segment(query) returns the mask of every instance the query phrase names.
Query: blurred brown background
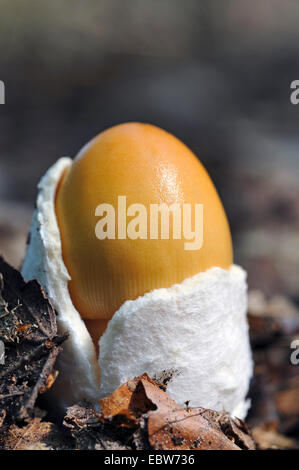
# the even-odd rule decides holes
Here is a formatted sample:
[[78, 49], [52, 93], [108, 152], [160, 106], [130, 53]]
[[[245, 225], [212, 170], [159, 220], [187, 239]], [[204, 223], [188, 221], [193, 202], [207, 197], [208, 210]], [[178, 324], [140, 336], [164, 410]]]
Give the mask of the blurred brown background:
[[[290, 83], [299, 77], [299, 3], [291, 0], [229, 0], [224, 2], [191, 0], [52, 0], [0, 0], [0, 79], [6, 84], [6, 104], [0, 106], [0, 254], [17, 267], [21, 263], [39, 179], [57, 158], [65, 155], [74, 156], [83, 145], [96, 134], [109, 126], [126, 121], [140, 121], [153, 123], [175, 134], [193, 149], [207, 168], [219, 191], [230, 221], [234, 241], [235, 261], [247, 269], [250, 289], [249, 316], [255, 363], [255, 376], [250, 393], [254, 403], [248, 420], [268, 446], [273, 444], [287, 448], [299, 445], [298, 368], [290, 364], [290, 344], [299, 330], [299, 195], [298, 188], [299, 166], [299, 106], [290, 104]], [[297, 438], [297, 444], [287, 439]]]
[[0, 79], [6, 83], [6, 104], [0, 107], [0, 214], [1, 252], [16, 265], [20, 263], [24, 248], [25, 234], [36, 194], [36, 185], [40, 177], [57, 158], [63, 155], [74, 156], [83, 144], [103, 129], [114, 124], [130, 120], [150, 122], [169, 130], [184, 141], [196, 152], [208, 169], [222, 197], [232, 226], [236, 261], [248, 269], [250, 286], [262, 288], [267, 293], [279, 292], [286, 293], [298, 301], [299, 272], [298, 131], [299, 108], [290, 104], [290, 82], [299, 77], [298, 63], [299, 35], [299, 3], [288, 0], [229, 0], [224, 2], [189, 0], [91, 0], [84, 2], [76, 0], [53, 0], [49, 2], [33, 0], [0, 0]]

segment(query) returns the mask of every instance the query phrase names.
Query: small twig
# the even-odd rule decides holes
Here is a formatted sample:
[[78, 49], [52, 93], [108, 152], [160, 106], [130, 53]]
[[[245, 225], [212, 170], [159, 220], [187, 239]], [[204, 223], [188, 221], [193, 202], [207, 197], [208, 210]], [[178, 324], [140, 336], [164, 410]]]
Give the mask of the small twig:
[[25, 392], [16, 392], [14, 393], [2, 395], [0, 395], [0, 400], [2, 400], [7, 398], [11, 398], [11, 397], [24, 395]]

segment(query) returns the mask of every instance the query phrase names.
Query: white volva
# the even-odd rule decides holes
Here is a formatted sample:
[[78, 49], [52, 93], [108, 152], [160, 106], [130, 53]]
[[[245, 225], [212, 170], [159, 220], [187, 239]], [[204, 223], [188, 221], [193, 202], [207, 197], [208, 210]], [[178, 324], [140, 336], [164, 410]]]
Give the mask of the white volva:
[[[100, 354], [98, 363], [94, 346], [86, 326], [72, 303], [68, 290], [69, 275], [62, 259], [60, 235], [55, 214], [54, 199], [57, 185], [63, 172], [73, 161], [68, 158], [61, 158], [48, 171], [40, 182], [36, 208], [31, 226], [30, 239], [22, 271], [25, 280], [38, 278], [58, 314], [59, 332], [69, 331], [69, 336], [56, 366], [60, 372], [52, 391], [61, 407], [65, 407], [85, 398], [93, 402], [110, 393], [129, 378], [148, 372], [150, 376], [172, 375], [166, 392], [181, 405], [190, 400], [189, 406], [211, 408], [219, 411], [224, 409], [241, 418], [245, 418], [249, 404], [246, 397], [252, 370], [252, 363], [246, 315], [247, 307], [247, 293], [246, 274], [242, 268], [234, 265], [228, 270], [214, 267], [167, 289], [156, 289], [133, 301], [126, 301], [110, 320], [106, 331], [100, 340]], [[101, 382], [99, 365], [101, 369]]]

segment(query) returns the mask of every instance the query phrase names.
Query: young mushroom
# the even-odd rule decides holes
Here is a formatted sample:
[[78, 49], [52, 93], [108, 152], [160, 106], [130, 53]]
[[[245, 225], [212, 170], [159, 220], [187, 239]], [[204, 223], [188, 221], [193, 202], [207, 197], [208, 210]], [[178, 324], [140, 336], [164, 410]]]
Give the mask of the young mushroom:
[[155, 126], [137, 123], [129, 123], [116, 126], [101, 133], [82, 149], [74, 160], [63, 158], [50, 168], [39, 184], [37, 206], [32, 223], [30, 240], [22, 270], [25, 279], [39, 279], [57, 312], [60, 331], [69, 330], [70, 336], [58, 362], [60, 374], [52, 390], [63, 407], [85, 398], [94, 402], [112, 391], [129, 378], [147, 372], [152, 376], [169, 376], [168, 394], [180, 404], [190, 399], [190, 406], [202, 406], [219, 410], [223, 408], [240, 417], [245, 417], [248, 405], [245, 399], [252, 370], [246, 315], [247, 299], [246, 274], [240, 267], [233, 265], [232, 243], [229, 226], [221, 201], [209, 176], [197, 157], [178, 139]]

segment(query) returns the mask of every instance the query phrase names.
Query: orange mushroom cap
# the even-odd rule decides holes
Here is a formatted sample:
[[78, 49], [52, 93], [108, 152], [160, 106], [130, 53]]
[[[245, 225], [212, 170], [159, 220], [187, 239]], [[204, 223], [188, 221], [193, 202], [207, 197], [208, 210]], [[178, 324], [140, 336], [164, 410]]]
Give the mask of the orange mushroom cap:
[[[213, 267], [229, 268], [233, 261], [231, 234], [225, 212], [216, 190], [206, 170], [190, 149], [174, 136], [159, 128], [148, 124], [126, 123], [111, 128], [99, 134], [81, 150], [62, 178], [57, 188], [55, 206], [61, 238], [63, 259], [71, 277], [69, 290], [72, 301], [86, 323], [94, 339], [101, 335], [114, 312], [127, 300], [132, 300], [156, 288], [166, 288], [198, 273]], [[201, 249], [186, 250], [186, 238], [173, 239], [174, 221], [170, 216], [169, 239], [151, 239], [149, 233], [151, 204], [178, 204], [203, 205], [203, 243]], [[146, 209], [147, 238], [118, 237], [119, 196], [126, 196], [126, 207], [135, 204], [142, 204]], [[100, 219], [96, 214], [96, 207], [105, 203], [115, 208], [115, 238], [98, 239], [96, 233], [96, 224]], [[127, 224], [134, 218], [127, 215]], [[193, 213], [192, 218], [193, 227], [195, 222]]]

